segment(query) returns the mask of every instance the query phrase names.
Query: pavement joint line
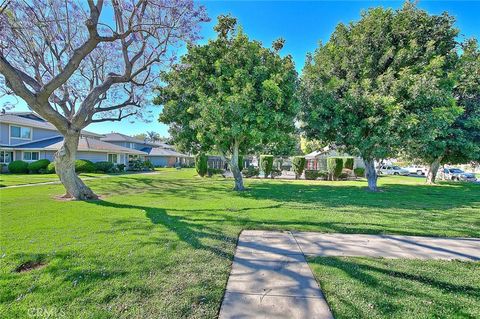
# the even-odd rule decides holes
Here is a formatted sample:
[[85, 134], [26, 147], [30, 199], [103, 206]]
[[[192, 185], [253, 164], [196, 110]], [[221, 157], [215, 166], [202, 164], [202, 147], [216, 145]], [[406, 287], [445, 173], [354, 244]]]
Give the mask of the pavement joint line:
[[268, 293], [268, 294], [261, 293], [245, 292], [239, 291], [235, 291], [229, 290], [228, 293], [238, 294], [245, 295], [260, 296], [279, 297], [299, 298], [314, 299], [321, 299], [321, 300], [325, 299], [321, 296], [309, 296], [299, 295], [279, 294], [272, 294]]

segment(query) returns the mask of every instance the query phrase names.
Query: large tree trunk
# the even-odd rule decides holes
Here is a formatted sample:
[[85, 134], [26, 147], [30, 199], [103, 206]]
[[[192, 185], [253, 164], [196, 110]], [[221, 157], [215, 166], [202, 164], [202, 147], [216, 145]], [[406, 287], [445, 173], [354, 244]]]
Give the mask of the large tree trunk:
[[56, 172], [60, 179], [66, 190], [65, 198], [73, 198], [79, 200], [86, 200], [97, 199], [98, 197], [90, 188], [85, 185], [83, 181], [79, 178], [75, 172], [75, 162], [79, 139], [80, 134], [77, 132], [69, 133], [64, 135], [64, 141], [63, 145], [55, 155], [55, 164]]
[[436, 182], [436, 178], [441, 162], [443, 156], [439, 156], [431, 163], [426, 177], [426, 184], [433, 184]]
[[379, 191], [378, 190], [377, 185], [377, 177], [378, 179], [377, 173], [375, 168], [375, 164], [373, 159], [368, 159], [370, 160], [364, 160], [366, 167], [366, 175], [368, 183], [368, 189], [373, 192]]
[[233, 149], [233, 152], [230, 165], [233, 176], [234, 176], [235, 182], [234, 190], [237, 191], [241, 191], [245, 190], [243, 183], [243, 177], [238, 165], [239, 151], [239, 145], [238, 141], [235, 141]]

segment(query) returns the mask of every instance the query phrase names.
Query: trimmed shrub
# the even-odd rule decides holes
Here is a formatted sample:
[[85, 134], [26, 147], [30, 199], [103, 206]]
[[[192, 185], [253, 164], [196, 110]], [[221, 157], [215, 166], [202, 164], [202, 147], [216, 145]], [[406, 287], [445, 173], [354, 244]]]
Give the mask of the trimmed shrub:
[[304, 170], [306, 162], [305, 158], [302, 156], [295, 156], [294, 158], [293, 156], [292, 164], [293, 170], [295, 173], [295, 178], [298, 179], [302, 174]]
[[329, 175], [327, 171], [319, 171], [317, 172], [318, 178], [319, 178], [323, 180], [328, 180], [328, 175]]
[[143, 169], [146, 170], [154, 170], [154, 166], [152, 162], [149, 160], [147, 160], [143, 162]]
[[55, 162], [50, 162], [52, 163], [49, 163], [46, 169], [46, 173], [53, 174], [51, 173], [56, 173], [55, 168]]
[[118, 171], [122, 172], [125, 171], [126, 165], [124, 164], [117, 164], [117, 166], [116, 166], [118, 170]]
[[273, 162], [274, 158], [273, 155], [261, 155], [260, 158], [260, 167], [261, 169], [264, 173], [264, 177], [266, 178], [271, 174], [273, 167]]
[[346, 157], [345, 159], [344, 157], [343, 165], [345, 169], [353, 170], [354, 162], [354, 158], [352, 157]]
[[28, 173], [28, 163], [24, 161], [20, 160], [15, 160], [8, 164], [8, 169], [10, 173], [17, 174]]
[[239, 155], [238, 160], [238, 167], [241, 172], [244, 168], [244, 157], [241, 155]]
[[319, 176], [318, 171], [314, 170], [305, 170], [304, 175], [305, 173], [305, 179], [308, 180], [316, 180]]
[[84, 160], [80, 159], [75, 161], [75, 169], [76, 173], [91, 173], [95, 172], [95, 167], [94, 163], [88, 160]]
[[198, 175], [202, 177], [203, 177], [207, 174], [208, 168], [207, 161], [208, 159], [206, 155], [201, 153], [196, 156], [195, 157], [195, 167]]
[[249, 167], [243, 170], [242, 171], [243, 176], [247, 178], [255, 177], [259, 175], [259, 169], [254, 167], [255, 166], [250, 165]]
[[356, 177], [364, 177], [365, 175], [365, 169], [360, 167], [358, 167], [353, 170]]
[[34, 162], [29, 163], [28, 166], [28, 171], [31, 173], [39, 173], [40, 170], [44, 170], [44, 172], [50, 163], [51, 162], [47, 159], [41, 159]]
[[343, 159], [341, 158], [332, 157], [327, 159], [327, 170], [332, 180], [337, 179], [342, 172], [343, 166]]
[[222, 169], [208, 168], [207, 171], [209, 177], [214, 176], [212, 175], [216, 175], [223, 174], [223, 170]]
[[98, 162], [94, 163], [95, 167], [95, 171], [106, 173], [112, 172], [114, 169], [114, 165], [112, 162], [104, 161], [100, 161], [102, 162]]

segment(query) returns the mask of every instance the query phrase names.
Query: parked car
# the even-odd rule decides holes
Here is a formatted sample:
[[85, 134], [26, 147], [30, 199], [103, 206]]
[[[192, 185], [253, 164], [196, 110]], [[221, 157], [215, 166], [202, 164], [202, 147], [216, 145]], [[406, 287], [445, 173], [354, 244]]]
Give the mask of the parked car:
[[425, 175], [428, 173], [428, 168], [425, 167], [420, 165], [411, 165], [407, 167], [404, 168], [409, 171], [410, 174]]
[[378, 170], [378, 174], [381, 175], [401, 175], [405, 176], [410, 174], [409, 171], [398, 166], [392, 165], [382, 165]]
[[464, 172], [463, 170], [456, 168], [447, 168], [443, 169], [444, 179], [450, 180], [463, 181], [475, 181], [477, 180], [475, 174], [471, 173]]

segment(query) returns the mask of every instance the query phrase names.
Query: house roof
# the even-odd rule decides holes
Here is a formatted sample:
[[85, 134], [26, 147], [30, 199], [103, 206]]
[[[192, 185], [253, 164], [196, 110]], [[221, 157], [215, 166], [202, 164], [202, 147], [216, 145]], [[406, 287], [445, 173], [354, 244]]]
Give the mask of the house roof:
[[[37, 114], [33, 112], [8, 112], [10, 113], [0, 114], [0, 123], [4, 123], [20, 125], [50, 130], [58, 131], [54, 125], [45, 120]], [[84, 130], [82, 130], [80, 134], [97, 137], [101, 137], [102, 135]]]
[[152, 143], [142, 140], [123, 134], [115, 132], [112, 133], [104, 134], [102, 138], [101, 139], [102, 141], [111, 142], [121, 142], [119, 141], [125, 142], [129, 142], [154, 146], [155, 144], [156, 143]]
[[[123, 153], [141, 155], [147, 155], [146, 153], [135, 149], [131, 149], [109, 143], [96, 139], [88, 137], [84, 137], [79, 140], [78, 151], [108, 152], [117, 153]], [[47, 139], [26, 143], [21, 144], [9, 147], [16, 149], [36, 149], [49, 150], [56, 151], [60, 149], [63, 144], [63, 136], [57, 136]]]
[[171, 149], [157, 147], [151, 148], [153, 147], [146, 147], [141, 150], [148, 153], [148, 156], [162, 156], [181, 157], [191, 157], [191, 156], [181, 153]]

